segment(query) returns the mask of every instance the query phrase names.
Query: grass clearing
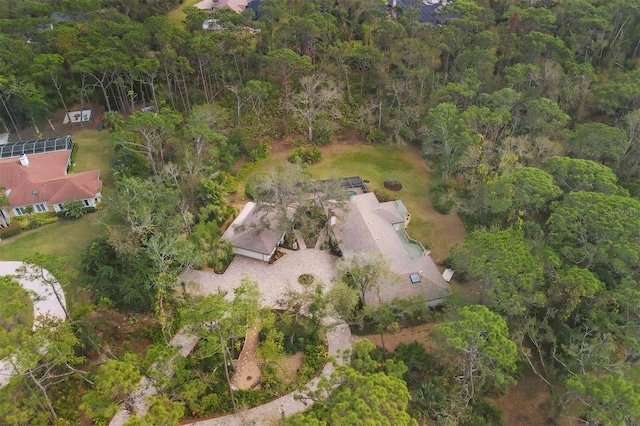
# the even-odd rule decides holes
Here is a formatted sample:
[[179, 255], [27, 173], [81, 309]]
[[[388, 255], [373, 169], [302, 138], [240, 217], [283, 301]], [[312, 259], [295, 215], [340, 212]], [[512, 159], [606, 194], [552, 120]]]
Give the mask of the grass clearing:
[[170, 21], [178, 23], [184, 21], [186, 15], [184, 12], [184, 8], [191, 6], [193, 6], [202, 0], [185, 0], [182, 4], [175, 9], [168, 13], [167, 16]]
[[[385, 190], [383, 184], [385, 180], [396, 179], [402, 183], [403, 189], [391, 194], [403, 201], [411, 215], [411, 222], [407, 230], [411, 237], [420, 241], [431, 249], [434, 260], [441, 260], [447, 257], [451, 248], [462, 241], [466, 233], [463, 225], [458, 216], [454, 214], [442, 215], [434, 210], [429, 197], [430, 173], [426, 166], [418, 149], [412, 146], [347, 144], [321, 147], [322, 157], [320, 162], [308, 167], [312, 177], [322, 179], [332, 177], [360, 176], [364, 179], [371, 181], [367, 185], [370, 191]], [[293, 149], [292, 148], [271, 154], [268, 158], [260, 162], [252, 173], [265, 172], [285, 162]], [[237, 197], [244, 197], [244, 190], [248, 176], [239, 181], [235, 202], [240, 202]]]
[[103, 186], [109, 188], [113, 187], [113, 176], [111, 172], [110, 164], [113, 156], [113, 147], [110, 138], [110, 133], [106, 131], [99, 132], [95, 130], [84, 129], [76, 133], [72, 137], [74, 143], [78, 145], [78, 151], [74, 168], [74, 172], [88, 171], [98, 169], [100, 170], [100, 178], [103, 182]]

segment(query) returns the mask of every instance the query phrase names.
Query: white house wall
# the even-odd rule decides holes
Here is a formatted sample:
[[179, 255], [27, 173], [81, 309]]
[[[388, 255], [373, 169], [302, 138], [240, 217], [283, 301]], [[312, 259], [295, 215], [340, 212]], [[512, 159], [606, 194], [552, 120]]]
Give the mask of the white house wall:
[[233, 252], [236, 254], [242, 255], [251, 258], [259, 260], [266, 262], [268, 262], [271, 256], [269, 255], [263, 254], [240, 248], [234, 247]]

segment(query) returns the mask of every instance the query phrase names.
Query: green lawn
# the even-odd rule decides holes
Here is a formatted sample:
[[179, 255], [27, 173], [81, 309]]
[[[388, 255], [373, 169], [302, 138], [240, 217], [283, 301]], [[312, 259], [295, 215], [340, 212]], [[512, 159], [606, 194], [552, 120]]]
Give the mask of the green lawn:
[[[90, 241], [103, 234], [109, 217], [107, 210], [99, 210], [94, 213], [86, 215], [76, 221], [64, 220], [29, 231], [20, 234], [0, 242], [0, 260], [8, 260], [21, 261], [32, 256], [36, 253], [48, 254], [68, 258], [70, 269], [75, 270], [79, 267], [82, 252]], [[76, 172], [100, 169], [100, 176], [103, 181], [103, 195], [111, 189], [113, 180], [109, 165], [112, 157], [112, 149], [108, 132], [98, 132], [94, 130], [83, 130], [71, 136], [79, 147], [74, 168]], [[66, 292], [69, 306], [73, 306], [74, 302], [78, 301], [81, 290], [75, 280]]]
[[74, 172], [88, 171], [98, 169], [100, 170], [100, 177], [103, 182], [104, 187], [108, 189], [113, 186], [113, 178], [110, 167], [110, 163], [112, 158], [113, 148], [110, 139], [110, 133], [106, 131], [99, 132], [95, 130], [85, 130], [75, 133], [72, 137], [74, 143], [78, 145], [78, 150], [74, 167]]
[[184, 8], [189, 6], [193, 6], [202, 0], [185, 0], [180, 6], [168, 13], [168, 20], [175, 22], [182, 22], [186, 18], [186, 14], [184, 12]]
[[[310, 174], [315, 178], [358, 176], [370, 181], [367, 185], [371, 192], [383, 188], [384, 180], [393, 179], [399, 180], [403, 186], [402, 190], [393, 194], [404, 202], [411, 216], [411, 222], [408, 228], [409, 235], [431, 249], [435, 259], [443, 259], [448, 256], [450, 248], [461, 242], [465, 234], [464, 228], [457, 215], [441, 215], [434, 210], [429, 198], [429, 190], [430, 174], [418, 149], [408, 146], [359, 145], [334, 145], [322, 148], [322, 161], [309, 167]], [[286, 161], [291, 149], [271, 155], [260, 163], [255, 172], [267, 171]], [[247, 176], [238, 183], [238, 194], [243, 195]]]

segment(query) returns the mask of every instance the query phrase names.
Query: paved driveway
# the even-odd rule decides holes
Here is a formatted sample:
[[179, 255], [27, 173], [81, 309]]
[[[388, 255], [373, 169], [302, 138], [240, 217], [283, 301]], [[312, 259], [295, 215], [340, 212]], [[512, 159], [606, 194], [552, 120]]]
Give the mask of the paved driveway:
[[336, 257], [325, 251], [310, 249], [302, 249], [297, 251], [289, 251], [274, 263], [270, 264], [257, 260], [237, 255], [224, 274], [217, 274], [206, 271], [188, 270], [180, 276], [180, 280], [186, 284], [188, 293], [199, 295], [211, 294], [219, 291], [228, 292], [231, 298], [233, 294], [233, 289], [239, 286], [243, 277], [256, 282], [263, 297], [263, 306], [277, 306], [276, 302], [287, 286], [299, 289], [301, 288], [297, 280], [300, 275], [306, 273], [312, 274], [316, 280], [329, 285], [335, 274]]

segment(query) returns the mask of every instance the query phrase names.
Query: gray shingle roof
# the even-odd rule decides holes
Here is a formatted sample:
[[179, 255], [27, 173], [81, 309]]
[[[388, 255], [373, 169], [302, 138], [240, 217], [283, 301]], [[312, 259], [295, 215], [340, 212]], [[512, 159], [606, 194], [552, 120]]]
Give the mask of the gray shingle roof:
[[230, 241], [235, 247], [244, 249], [267, 255], [271, 253], [285, 233], [276, 229], [275, 214], [264, 211], [256, 211], [256, 204], [252, 202], [248, 202], [238, 216], [224, 233], [222, 238]]
[[[391, 272], [399, 275], [400, 282], [394, 285], [384, 286], [380, 290], [380, 297], [384, 300], [389, 301], [396, 297], [406, 297], [416, 295], [422, 295], [426, 301], [439, 299], [448, 294], [449, 287], [434, 262], [428, 254], [414, 258], [408, 252], [393, 225], [404, 221], [396, 207], [394, 202], [379, 203], [374, 193], [358, 194], [351, 197], [350, 209], [346, 212], [336, 211], [337, 220], [332, 230], [344, 255], [346, 256], [363, 253], [373, 256], [380, 254], [389, 261]], [[409, 275], [413, 273], [418, 273], [422, 280], [418, 283], [411, 283]]]

